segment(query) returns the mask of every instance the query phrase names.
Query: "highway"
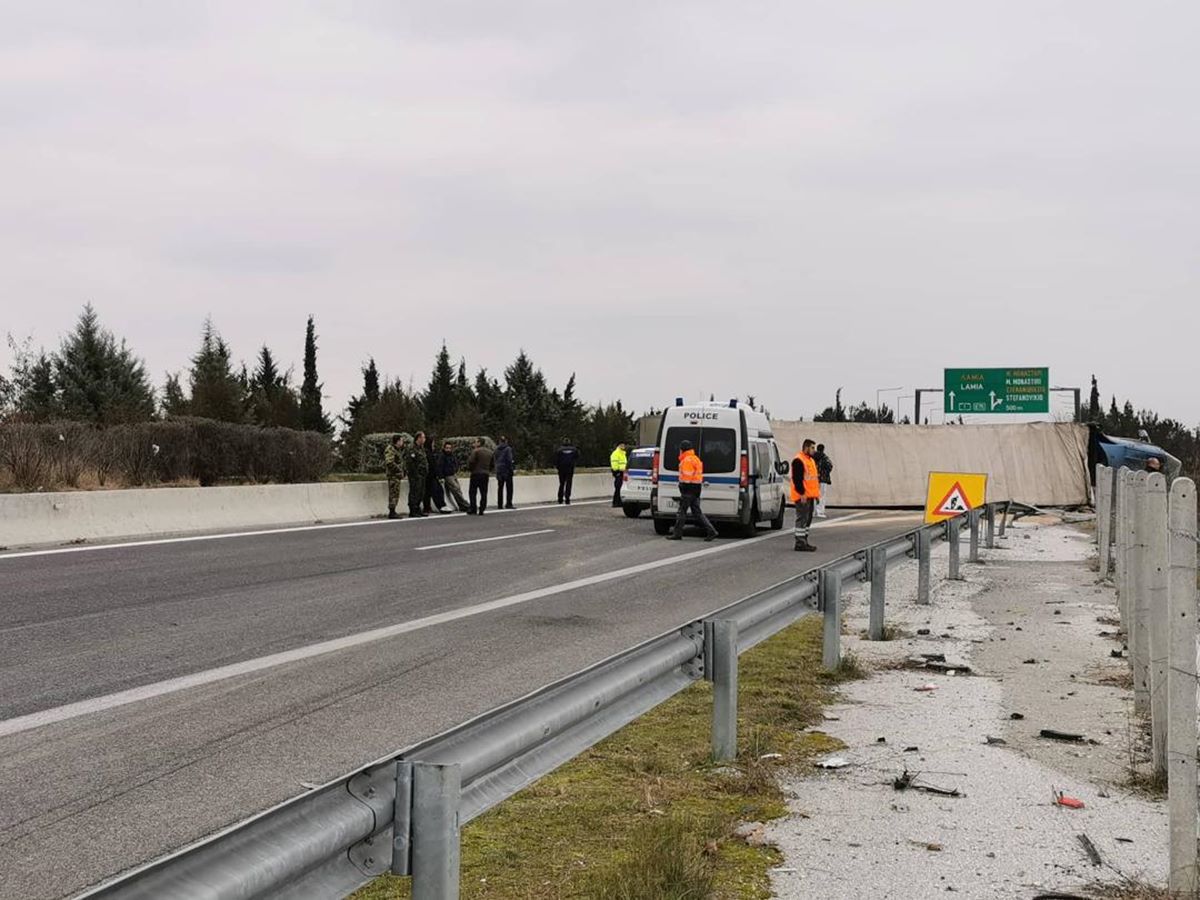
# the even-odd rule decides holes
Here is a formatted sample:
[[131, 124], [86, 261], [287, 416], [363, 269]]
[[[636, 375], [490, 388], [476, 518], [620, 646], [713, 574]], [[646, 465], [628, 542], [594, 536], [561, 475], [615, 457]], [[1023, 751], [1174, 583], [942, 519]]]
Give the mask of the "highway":
[[603, 502], [417, 520], [381, 521], [0, 555], [0, 900], [59, 898], [185, 844], [675, 626], [844, 553], [917, 526], [919, 513], [839, 512], [812, 532], [818, 554], [792, 553], [790, 531], [761, 531], [757, 538], [670, 543], [655, 535], [648, 519], [630, 520]]

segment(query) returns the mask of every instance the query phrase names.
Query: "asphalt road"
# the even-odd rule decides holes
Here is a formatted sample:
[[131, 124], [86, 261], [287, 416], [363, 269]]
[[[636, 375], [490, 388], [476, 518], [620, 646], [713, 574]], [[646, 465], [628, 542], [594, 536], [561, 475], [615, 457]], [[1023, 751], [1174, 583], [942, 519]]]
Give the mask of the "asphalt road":
[[789, 532], [762, 531], [758, 538], [670, 543], [655, 535], [648, 519], [629, 520], [606, 505], [578, 503], [472, 517], [459, 516], [157, 543], [150, 542], [31, 555], [0, 555], [0, 899], [60, 898], [216, 830], [639, 642], [829, 559], [916, 526], [917, 514], [838, 513], [813, 533], [818, 554], [793, 554]]

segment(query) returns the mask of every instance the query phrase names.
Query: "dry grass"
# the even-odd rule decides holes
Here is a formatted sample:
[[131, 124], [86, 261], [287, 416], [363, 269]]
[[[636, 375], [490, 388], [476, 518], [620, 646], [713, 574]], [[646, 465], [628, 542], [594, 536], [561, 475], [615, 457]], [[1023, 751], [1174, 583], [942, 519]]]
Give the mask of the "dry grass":
[[[822, 706], [833, 699], [833, 685], [863, 674], [859, 661], [850, 653], [835, 673], [821, 671], [821, 619], [813, 615], [742, 656], [739, 674], [739, 756], [734, 764], [715, 764], [710, 757], [711, 687], [703, 682], [695, 685], [465, 827], [462, 839], [462, 897], [507, 900], [559, 900], [563, 898], [604, 898], [608, 900], [687, 900], [705, 898], [756, 900], [770, 896], [768, 870], [781, 859], [772, 847], [750, 845], [733, 834], [740, 823], [781, 818], [787, 811], [775, 774], [780, 767], [800, 767], [841, 744], [811, 727], [822, 720]], [[409, 880], [386, 876], [356, 893], [355, 900], [398, 900], [409, 897]]]

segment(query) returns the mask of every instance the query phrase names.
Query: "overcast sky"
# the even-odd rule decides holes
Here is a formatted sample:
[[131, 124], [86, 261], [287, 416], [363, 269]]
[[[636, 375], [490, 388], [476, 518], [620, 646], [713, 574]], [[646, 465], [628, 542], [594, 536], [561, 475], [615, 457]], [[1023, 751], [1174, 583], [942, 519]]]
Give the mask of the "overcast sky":
[[53, 348], [87, 301], [145, 360], [155, 382], [185, 366], [208, 314], [241, 360], [265, 342], [299, 371], [306, 314], [316, 315], [328, 406], [341, 411], [372, 354], [384, 372], [423, 385], [443, 337], [454, 356], [497, 373], [523, 346], [558, 386], [576, 370], [582, 398], [623, 400], [637, 411], [672, 399], [756, 394], [777, 417], [812, 416], [842, 385], [845, 400], [909, 397], [914, 386], [939, 386], [943, 365], [1049, 366], [1054, 384], [1087, 386], [1087, 380], [1191, 423], [1200, 422], [1200, 55], [1196, 51], [1200, 5], [1182, 2], [696, 2], [270, 2], [0, 0], [0, 329]]

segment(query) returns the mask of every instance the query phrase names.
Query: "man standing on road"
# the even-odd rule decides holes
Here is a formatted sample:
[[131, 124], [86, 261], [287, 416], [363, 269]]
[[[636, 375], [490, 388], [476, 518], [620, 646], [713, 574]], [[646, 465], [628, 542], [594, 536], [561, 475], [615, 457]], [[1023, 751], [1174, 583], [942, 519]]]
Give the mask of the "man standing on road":
[[815, 452], [812, 456], [817, 466], [821, 495], [815, 504], [815, 518], [826, 518], [826, 504], [831, 484], [831, 474], [834, 467], [831, 458], [825, 453], [825, 444], [817, 444]]
[[457, 476], [458, 462], [451, 443], [447, 441], [438, 457], [437, 474], [442, 480], [444, 491], [449, 501], [453, 501], [459, 512], [468, 512], [468, 505], [462, 493]]
[[791, 499], [796, 509], [796, 516], [794, 530], [794, 550], [811, 552], [818, 549], [808, 541], [815, 505], [821, 494], [819, 477], [817, 464], [812, 455], [816, 444], [811, 440], [806, 439], [791, 465]]
[[610, 455], [610, 468], [613, 476], [614, 488], [612, 507], [617, 508], [621, 507], [621, 489], [627, 465], [626, 443], [620, 442]]
[[505, 435], [501, 435], [494, 456], [495, 473], [498, 485], [497, 500], [497, 508], [514, 509], [513, 502], [513, 488], [515, 469], [514, 452]]
[[409, 480], [408, 504], [410, 518], [426, 517], [422, 510], [425, 493], [425, 482], [428, 475], [428, 464], [425, 449], [425, 432], [418, 432], [414, 439], [414, 446], [406, 449], [404, 456], [406, 474]]
[[680, 497], [676, 520], [673, 532], [667, 539], [677, 541], [682, 540], [683, 529], [690, 511], [706, 530], [705, 542], [709, 542], [717, 538], [717, 531], [702, 511], [700, 501], [703, 483], [703, 464], [692, 448], [691, 441], [683, 440], [680, 444], [678, 487]]
[[467, 468], [470, 476], [469, 489], [470, 506], [467, 514], [474, 514], [483, 515], [486, 509], [489, 484], [491, 473], [494, 468], [494, 455], [492, 450], [483, 445], [482, 438], [476, 438], [474, 448], [467, 461]]
[[384, 452], [384, 468], [388, 489], [388, 519], [397, 519], [396, 506], [400, 496], [404, 465], [403, 458], [404, 449], [402, 436], [398, 434], [393, 434], [389, 443]]
[[580, 455], [579, 450], [565, 437], [560, 447], [556, 452], [554, 460], [559, 479], [558, 504], [570, 504], [573, 480], [577, 462]]

